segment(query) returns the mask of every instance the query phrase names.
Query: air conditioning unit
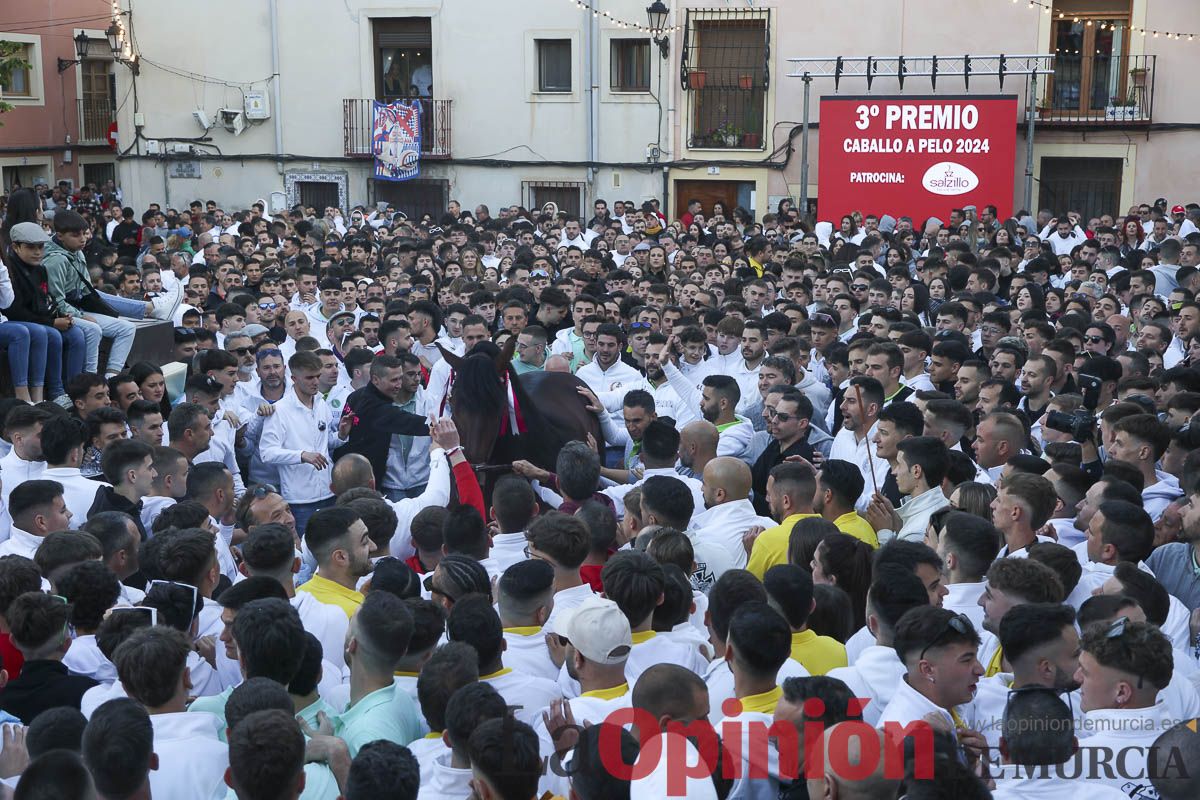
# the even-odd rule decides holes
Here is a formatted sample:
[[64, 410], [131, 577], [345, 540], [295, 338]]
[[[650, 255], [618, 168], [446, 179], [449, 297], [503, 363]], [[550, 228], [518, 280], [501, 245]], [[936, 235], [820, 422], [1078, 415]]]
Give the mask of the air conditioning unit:
[[241, 134], [246, 129], [247, 125], [245, 112], [241, 110], [223, 108], [218, 110], [218, 118], [225, 129], [232, 132], [236, 136]]

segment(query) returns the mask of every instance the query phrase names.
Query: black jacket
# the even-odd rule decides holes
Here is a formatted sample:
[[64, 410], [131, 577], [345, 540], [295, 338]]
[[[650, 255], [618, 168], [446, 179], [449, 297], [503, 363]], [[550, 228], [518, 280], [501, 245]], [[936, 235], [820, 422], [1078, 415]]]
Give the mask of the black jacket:
[[31, 266], [20, 260], [11, 248], [5, 257], [15, 296], [12, 306], [4, 310], [4, 315], [14, 321], [36, 323], [51, 326], [57, 316], [56, 307], [47, 290], [48, 277], [45, 267], [41, 265]]
[[61, 661], [49, 660], [25, 661], [19, 677], [9, 682], [0, 693], [0, 709], [19, 718], [27, 726], [43, 711], [62, 706], [80, 709], [82, 695], [89, 689], [98, 685], [98, 681], [86, 676], [71, 674]]
[[98, 490], [93, 504], [88, 513], [88, 519], [101, 512], [108, 511], [116, 511], [124, 513], [131, 517], [139, 531], [143, 542], [147, 540], [147, 533], [142, 523], [141, 514], [143, 503], [139, 500], [136, 504], [132, 503], [109, 486], [100, 486]]
[[429, 425], [425, 418], [403, 410], [369, 382], [366, 386], [351, 393], [345, 402], [342, 413], [355, 418], [350, 431], [348, 442], [334, 452], [334, 461], [349, 453], [360, 453], [372, 463], [377, 488], [382, 488], [386, 474], [388, 453], [390, 448], [392, 435], [429, 436]]
[[781, 451], [780, 444], [777, 439], [772, 438], [752, 467], [753, 506], [761, 516], [771, 516], [766, 497], [766, 486], [771, 470], [790, 456], [799, 455], [812, 463], [814, 450], [808, 441], [808, 434], [803, 439], [793, 444], [785, 451]]

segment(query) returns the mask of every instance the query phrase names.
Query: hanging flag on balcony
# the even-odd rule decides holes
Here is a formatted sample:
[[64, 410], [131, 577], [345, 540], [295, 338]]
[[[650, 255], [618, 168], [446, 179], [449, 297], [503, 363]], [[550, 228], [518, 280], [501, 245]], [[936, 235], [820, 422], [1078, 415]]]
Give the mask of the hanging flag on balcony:
[[374, 101], [372, 115], [372, 150], [374, 158], [374, 177], [381, 180], [402, 181], [414, 178], [419, 175], [421, 143], [420, 105], [416, 101], [410, 104], [400, 100], [389, 104]]

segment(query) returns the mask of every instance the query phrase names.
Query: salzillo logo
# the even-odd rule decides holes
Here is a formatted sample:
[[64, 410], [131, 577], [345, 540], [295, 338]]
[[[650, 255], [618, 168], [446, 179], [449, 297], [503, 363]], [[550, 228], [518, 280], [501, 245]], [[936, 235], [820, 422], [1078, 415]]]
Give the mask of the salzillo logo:
[[975, 189], [979, 184], [979, 179], [973, 171], [965, 166], [953, 162], [943, 161], [932, 165], [923, 175], [922, 184], [928, 191], [940, 195], [958, 195], [967, 193]]

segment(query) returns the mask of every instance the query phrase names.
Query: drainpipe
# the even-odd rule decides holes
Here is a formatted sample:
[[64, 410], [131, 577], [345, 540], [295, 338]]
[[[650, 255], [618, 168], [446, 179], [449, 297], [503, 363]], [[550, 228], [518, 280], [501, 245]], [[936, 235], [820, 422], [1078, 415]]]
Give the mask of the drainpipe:
[[273, 115], [276, 162], [276, 171], [281, 175], [285, 172], [281, 157], [283, 150], [282, 144], [283, 134], [281, 114], [282, 110], [280, 82], [280, 63], [278, 36], [278, 0], [271, 0], [270, 7], [272, 90], [274, 109]]
[[[594, 164], [598, 159], [598, 106], [599, 100], [598, 89], [599, 81], [597, 53], [598, 49], [599, 27], [594, 13], [596, 0], [590, 0], [586, 17], [586, 32], [587, 42], [585, 46], [587, 87], [586, 94], [588, 113], [588, 161]], [[589, 165], [587, 171], [588, 197], [584, 199], [583, 208], [585, 212], [591, 199], [595, 197], [595, 184], [596, 172], [594, 166]]]

